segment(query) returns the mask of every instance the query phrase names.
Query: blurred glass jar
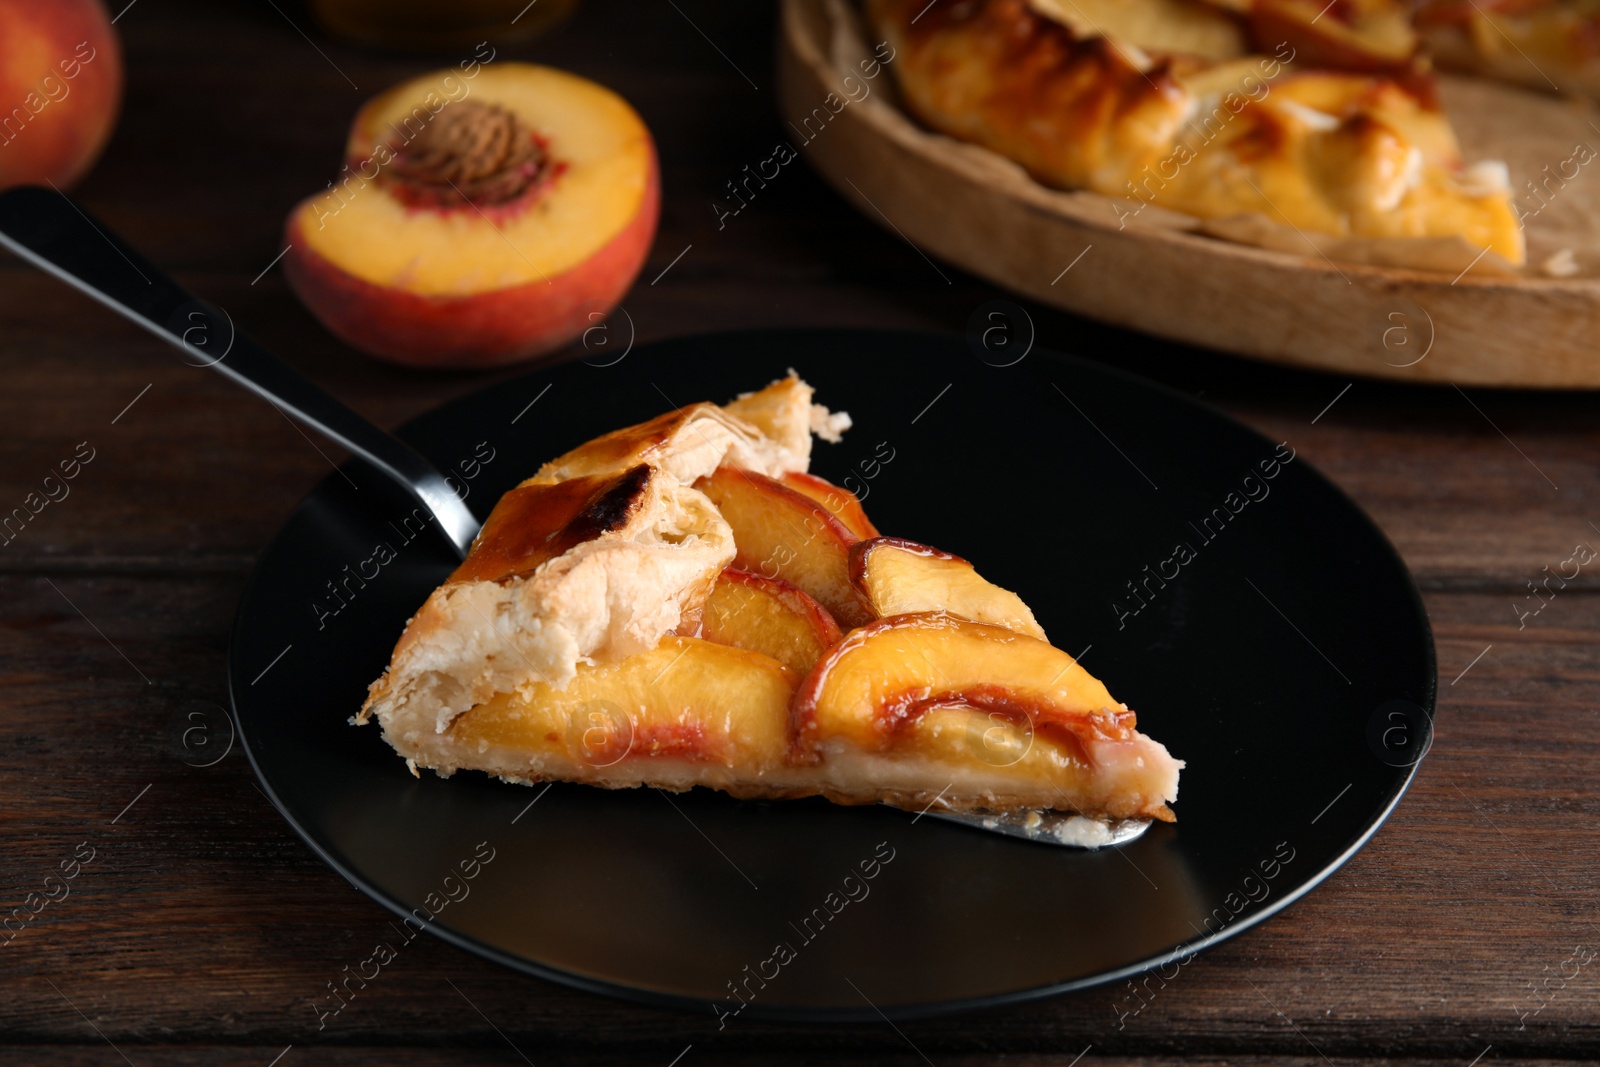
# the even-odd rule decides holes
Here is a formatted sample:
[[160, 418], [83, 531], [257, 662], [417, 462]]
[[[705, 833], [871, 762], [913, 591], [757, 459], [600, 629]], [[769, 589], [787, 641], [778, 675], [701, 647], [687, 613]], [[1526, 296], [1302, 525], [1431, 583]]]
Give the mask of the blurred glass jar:
[[578, 7], [578, 0], [386, 0], [308, 0], [313, 14], [328, 32], [352, 42], [372, 46], [417, 51], [450, 51], [469, 48], [481, 41], [512, 45], [531, 40], [565, 19]]

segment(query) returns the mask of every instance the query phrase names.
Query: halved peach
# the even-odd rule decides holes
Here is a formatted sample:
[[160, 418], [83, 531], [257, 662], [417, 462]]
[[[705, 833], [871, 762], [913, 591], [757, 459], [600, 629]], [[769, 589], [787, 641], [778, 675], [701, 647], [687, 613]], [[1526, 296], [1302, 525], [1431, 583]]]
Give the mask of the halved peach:
[[369, 101], [356, 115], [346, 150], [348, 163], [337, 185], [298, 204], [288, 219], [285, 270], [295, 292], [328, 328], [358, 349], [399, 362], [423, 365], [494, 365], [559, 350], [600, 322], [629, 288], [650, 249], [659, 211], [659, 179], [654, 143], [639, 116], [619, 96], [588, 80], [553, 69], [521, 63], [496, 63], [468, 77], [449, 69], [410, 80]]
[[[1002, 628], [936, 612], [886, 618], [848, 634], [803, 680], [795, 696], [796, 757], [828, 765], [844, 752], [876, 752], [884, 761], [870, 770], [884, 781], [895, 775], [905, 792], [930, 795], [944, 788], [968, 804], [973, 793], [997, 794], [1013, 805], [1061, 808], [1114, 818], [1173, 818], [1166, 804], [1176, 798], [1179, 764], [1160, 744], [1136, 732], [1136, 717], [1067, 654], [1039, 640]], [[991, 721], [1016, 723], [1022, 739], [985, 737]]]
[[830, 613], [814, 599], [786, 581], [762, 577], [731, 566], [722, 572], [703, 608], [700, 636], [707, 640], [759, 652], [772, 657], [803, 676], [827, 650], [840, 641], [843, 635]]
[[[576, 675], [562, 691], [541, 682], [514, 693], [502, 693], [456, 718], [440, 742], [480, 754], [475, 758], [492, 762], [491, 746], [521, 754], [534, 753], [568, 778], [616, 768], [608, 777], [627, 776], [627, 762], [661, 758], [738, 768], [741, 774], [782, 766], [788, 745], [790, 703], [797, 677], [789, 668], [760, 653], [690, 637], [667, 637], [658, 647], [606, 665], [579, 664]], [[494, 768], [497, 773], [514, 773], [514, 769]]]
[[854, 493], [814, 475], [803, 472], [791, 472], [786, 474], [782, 480], [785, 485], [821, 504], [858, 538], [871, 538], [879, 536], [879, 532], [868, 518], [860, 501]]
[[850, 578], [879, 618], [910, 613], [944, 611], [973, 621], [998, 625], [1040, 640], [1047, 640], [1028, 606], [1015, 594], [983, 579], [966, 559], [904, 539], [879, 537], [858, 542], [850, 548]]
[[848, 549], [859, 539], [822, 504], [776, 480], [751, 471], [722, 466], [695, 484], [715, 503], [732, 528], [737, 552], [733, 565], [752, 574], [785, 580], [819, 601], [846, 630], [874, 618], [868, 606], [848, 579]]

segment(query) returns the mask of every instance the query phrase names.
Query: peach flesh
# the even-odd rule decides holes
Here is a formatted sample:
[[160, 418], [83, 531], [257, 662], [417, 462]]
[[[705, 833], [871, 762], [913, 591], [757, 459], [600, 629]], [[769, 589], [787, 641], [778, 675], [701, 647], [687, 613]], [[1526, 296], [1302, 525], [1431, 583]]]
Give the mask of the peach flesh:
[[[631, 224], [585, 262], [549, 280], [464, 296], [428, 296], [376, 285], [361, 279], [312, 254], [285, 256], [284, 266], [292, 288], [326, 327], [347, 343], [371, 355], [412, 366], [451, 367], [489, 367], [526, 360], [560, 350], [606, 319], [633, 283], [650, 250], [659, 214], [659, 187], [653, 167], [645, 200]], [[298, 213], [286, 237], [290, 246], [304, 243]]]

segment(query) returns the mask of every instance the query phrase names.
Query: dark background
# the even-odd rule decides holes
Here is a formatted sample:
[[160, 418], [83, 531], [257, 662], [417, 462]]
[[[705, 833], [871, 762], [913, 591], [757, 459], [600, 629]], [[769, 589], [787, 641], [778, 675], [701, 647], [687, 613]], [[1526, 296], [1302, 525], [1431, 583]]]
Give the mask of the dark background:
[[[529, 980], [422, 937], [320, 1032], [313, 1005], [390, 930], [387, 914], [314, 859], [258, 791], [237, 746], [210, 768], [189, 731], [200, 724], [223, 750], [227, 631], [250, 564], [300, 498], [342, 457], [218, 376], [185, 366], [151, 337], [8, 257], [0, 265], [0, 510], [10, 510], [85, 439], [97, 451], [64, 500], [49, 505], [0, 555], [0, 911], [19, 904], [84, 841], [97, 851], [70, 889], [0, 950], [0, 1063], [270, 1064], [600, 1062], [691, 1066], [723, 1062], [969, 1063], [1156, 1064], [1181, 1053], [1207, 1062], [1316, 1064], [1354, 1059], [1465, 1064], [1600, 1056], [1600, 961], [1579, 966], [1598, 949], [1594, 777], [1600, 684], [1593, 653], [1600, 614], [1585, 574], [1519, 625], [1515, 607], [1582, 542], [1600, 545], [1595, 405], [1589, 396], [1409, 388], [1314, 375], [1148, 340], [1025, 304], [1045, 345], [1128, 367], [1216, 405], [1296, 449], [1350, 492], [1392, 537], [1421, 585], [1436, 632], [1441, 694], [1434, 747], [1396, 815], [1346, 868], [1284, 915], [1193, 961], [1165, 986], [1151, 978], [1143, 1010], [1124, 986], [946, 1020], [844, 1027], [771, 1025], [745, 1019], [719, 1034], [713, 1019], [636, 1007]], [[388, 85], [459, 57], [398, 58], [329, 42], [296, 6], [140, 0], [116, 24], [126, 46], [129, 91], [112, 145], [76, 195], [132, 243], [298, 368], [386, 427], [496, 379], [395, 369], [353, 354], [309, 317], [272, 268], [289, 207], [334, 176], [355, 107]], [[912, 247], [857, 214], [797, 161], [719, 232], [711, 205], [743, 167], [767, 158], [784, 133], [775, 113], [770, 5], [594, 1], [547, 39], [499, 54], [559, 65], [618, 89], [641, 111], [661, 150], [665, 198], [658, 244], [626, 304], [641, 342], [710, 329], [826, 325], [961, 330], [995, 287], [941, 263], [948, 285]]]

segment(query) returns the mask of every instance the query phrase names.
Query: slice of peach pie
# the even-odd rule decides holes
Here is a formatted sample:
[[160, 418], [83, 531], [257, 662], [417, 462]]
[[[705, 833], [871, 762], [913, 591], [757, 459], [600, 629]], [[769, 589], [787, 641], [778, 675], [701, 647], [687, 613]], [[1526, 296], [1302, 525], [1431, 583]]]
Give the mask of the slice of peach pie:
[[980, 813], [1049, 808], [1104, 819], [1171, 819], [1181, 763], [1135, 728], [1135, 715], [1068, 655], [1051, 645], [1023, 600], [983, 579], [968, 561], [922, 544], [878, 534], [855, 495], [807, 473], [814, 435], [836, 442], [851, 420], [812, 402], [812, 388], [793, 375], [723, 406], [702, 402], [596, 439], [546, 465], [499, 501], [462, 565], [413, 616], [355, 722], [378, 718], [387, 740], [413, 769], [481, 770], [511, 782], [573, 781], [609, 787], [716, 788], [741, 797], [825, 796], [836, 802]]

